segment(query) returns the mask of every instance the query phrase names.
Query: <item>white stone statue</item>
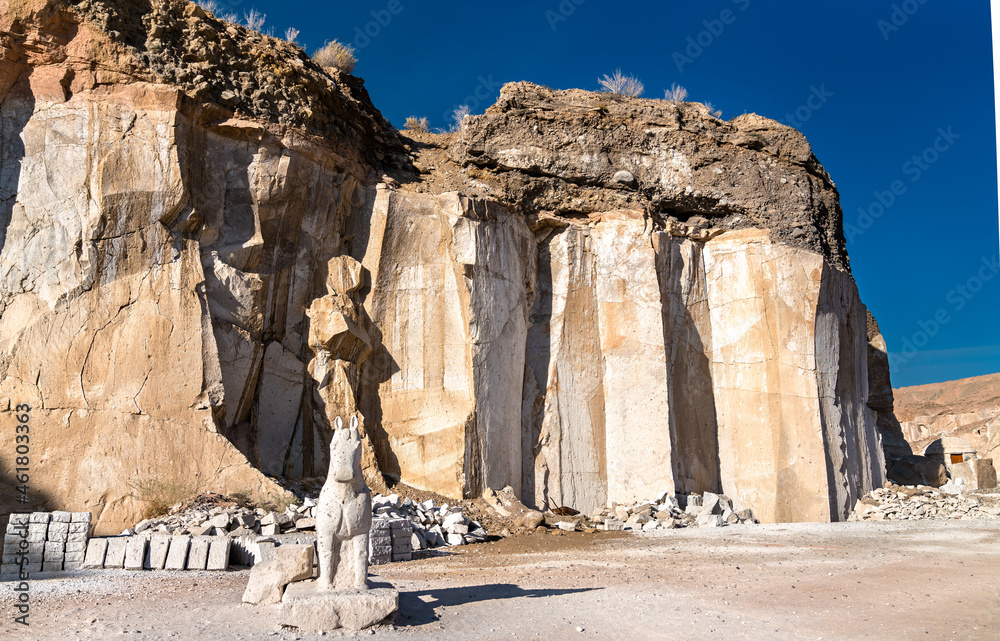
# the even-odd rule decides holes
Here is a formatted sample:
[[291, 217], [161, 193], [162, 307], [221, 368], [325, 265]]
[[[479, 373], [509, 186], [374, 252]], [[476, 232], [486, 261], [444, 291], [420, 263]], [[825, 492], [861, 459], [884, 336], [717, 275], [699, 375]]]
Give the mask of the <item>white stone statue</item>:
[[362, 443], [356, 416], [350, 419], [350, 428], [345, 428], [339, 415], [334, 421], [335, 427], [331, 442], [330, 464], [326, 480], [319, 497], [316, 522], [319, 571], [318, 586], [321, 590], [344, 589], [367, 589], [368, 555], [369, 534], [372, 522], [372, 505], [370, 492], [363, 478], [361, 465]]

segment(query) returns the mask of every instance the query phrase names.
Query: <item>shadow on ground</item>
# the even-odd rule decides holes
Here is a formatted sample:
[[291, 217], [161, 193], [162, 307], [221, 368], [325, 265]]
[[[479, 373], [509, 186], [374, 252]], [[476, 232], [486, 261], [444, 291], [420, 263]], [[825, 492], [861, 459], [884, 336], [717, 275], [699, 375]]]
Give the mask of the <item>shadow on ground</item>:
[[405, 592], [400, 592], [399, 603], [399, 610], [395, 618], [395, 626], [416, 626], [438, 621], [440, 617], [435, 610], [439, 608], [456, 606], [481, 601], [520, 598], [541, 598], [590, 591], [598, 588], [556, 589], [523, 589], [513, 584], [491, 584], [485, 585]]

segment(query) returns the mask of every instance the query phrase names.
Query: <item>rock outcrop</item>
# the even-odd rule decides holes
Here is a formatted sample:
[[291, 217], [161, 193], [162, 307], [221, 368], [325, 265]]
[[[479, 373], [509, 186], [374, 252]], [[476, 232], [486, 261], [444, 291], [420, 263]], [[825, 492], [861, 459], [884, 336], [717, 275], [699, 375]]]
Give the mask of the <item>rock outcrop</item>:
[[[134, 488], [174, 487], [272, 496], [283, 492], [269, 476], [324, 475], [330, 438], [326, 401], [358, 412], [371, 447], [365, 478], [378, 480], [383, 472], [415, 487], [458, 497], [509, 486], [529, 506], [592, 509], [673, 492], [722, 492], [763, 521], [844, 520], [857, 497], [882, 484], [883, 462], [869, 380], [867, 313], [848, 270], [837, 191], [799, 132], [753, 114], [722, 122], [699, 106], [511, 84], [485, 115], [468, 117], [458, 135], [400, 138], [370, 103], [359, 79], [318, 68], [297, 48], [219, 21], [184, 0], [2, 2], [0, 82], [0, 388], [11, 405], [31, 405], [31, 502], [95, 513], [99, 534], [136, 522], [151, 498]], [[330, 366], [322, 395], [309, 372], [311, 323], [331, 321]], [[14, 431], [0, 432], [3, 497], [14, 497]]]
[[962, 439], [974, 448], [979, 458], [991, 458], [996, 463], [1000, 462], [1000, 373], [948, 382], [895, 389], [896, 411], [904, 434], [916, 454], [922, 453], [927, 446], [942, 438], [951, 437]]
[[[21, 403], [31, 405], [31, 501], [94, 511], [99, 534], [133, 521], [164, 488], [247, 492], [261, 497], [283, 493], [266, 475], [322, 475], [329, 438], [321, 401], [309, 376], [306, 308], [324, 292], [327, 261], [341, 252], [342, 229], [363, 201], [372, 168], [363, 157], [374, 143], [359, 135], [319, 138], [298, 127], [259, 120], [199, 101], [176, 86], [163, 84], [128, 44], [128, 30], [106, 31], [65, 2], [38, 2], [5, 6], [2, 99], [0, 302], [0, 386], [11, 410]], [[13, 487], [14, 431], [2, 433], [4, 480]], [[325, 104], [355, 104], [333, 79], [325, 78]], [[137, 24], [124, 3], [109, 24]], [[15, 491], [7, 487], [2, 510], [14, 510]]]

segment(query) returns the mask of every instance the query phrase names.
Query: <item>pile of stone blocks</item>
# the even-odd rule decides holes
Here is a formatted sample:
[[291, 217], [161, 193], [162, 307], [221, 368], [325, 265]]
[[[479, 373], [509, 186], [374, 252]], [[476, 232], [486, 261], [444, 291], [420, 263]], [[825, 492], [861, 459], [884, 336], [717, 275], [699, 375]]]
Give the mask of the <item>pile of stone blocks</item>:
[[413, 524], [409, 519], [401, 518], [396, 519], [380, 518], [374, 518], [372, 524], [369, 541], [369, 561], [371, 565], [386, 564], [395, 561], [409, 561], [412, 557], [412, 544]]
[[149, 536], [122, 536], [91, 539], [83, 563], [84, 569], [170, 570], [204, 570], [223, 571], [228, 568], [232, 539], [227, 537], [154, 534]]
[[5, 534], [0, 575], [17, 576], [23, 571], [28, 573], [55, 572], [78, 569], [82, 566], [90, 528], [91, 516], [89, 512], [74, 513], [58, 511], [54, 512], [11, 513]]

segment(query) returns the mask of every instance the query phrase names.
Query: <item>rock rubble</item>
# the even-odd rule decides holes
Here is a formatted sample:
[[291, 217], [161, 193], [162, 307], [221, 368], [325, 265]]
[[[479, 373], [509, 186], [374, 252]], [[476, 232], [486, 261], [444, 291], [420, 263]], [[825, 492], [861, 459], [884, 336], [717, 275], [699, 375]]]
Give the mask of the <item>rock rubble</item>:
[[681, 494], [673, 496], [665, 492], [655, 500], [640, 502], [628, 506], [611, 503], [609, 507], [596, 510], [589, 516], [573, 515], [546, 515], [546, 522], [559, 529], [571, 531], [616, 530], [647, 531], [688, 527], [720, 527], [729, 525], [758, 523], [750, 509], [742, 509], [726, 496], [709, 492], [702, 494]]
[[[175, 535], [240, 537], [250, 535], [270, 536], [315, 531], [317, 499], [307, 496], [299, 503], [290, 504], [282, 511], [240, 506], [215, 493], [204, 493], [190, 504], [178, 504], [172, 507], [170, 514], [157, 518], [146, 519], [121, 533], [125, 535], [161, 533]], [[448, 545], [452, 546], [485, 541], [488, 534], [480, 523], [466, 517], [461, 506], [435, 503], [432, 499], [420, 502], [394, 494], [387, 496], [379, 494], [373, 497], [373, 516], [379, 519], [403, 519], [412, 524], [411, 541], [413, 551]]]
[[929, 519], [953, 520], [978, 519], [1000, 519], [1000, 493], [979, 493], [960, 495], [953, 495], [945, 491], [926, 486], [892, 486], [885, 488], [880, 488], [859, 499], [855, 509], [849, 520], [856, 521], [908, 520]]

